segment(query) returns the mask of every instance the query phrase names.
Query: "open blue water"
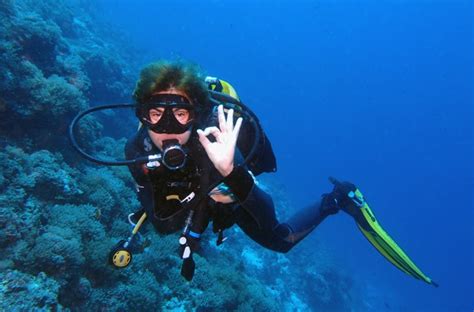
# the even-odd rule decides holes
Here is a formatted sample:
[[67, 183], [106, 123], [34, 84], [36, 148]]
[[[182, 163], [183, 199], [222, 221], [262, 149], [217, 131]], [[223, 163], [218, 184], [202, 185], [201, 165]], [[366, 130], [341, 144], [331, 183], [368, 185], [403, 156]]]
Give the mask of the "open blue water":
[[331, 175], [354, 182], [364, 191], [380, 222], [425, 272], [441, 285], [437, 289], [404, 275], [386, 262], [365, 240], [347, 216], [339, 215], [328, 220], [313, 234], [322, 237], [339, 257], [341, 268], [381, 286], [376, 291], [397, 293], [396, 302], [386, 302], [387, 310], [426, 311], [469, 311], [474, 309], [473, 116], [473, 1], [132, 1], [103, 0], [98, 4], [103, 16], [142, 53], [143, 64], [159, 58], [181, 58], [199, 63], [209, 74], [231, 81], [244, 101], [255, 109], [270, 137], [278, 157], [279, 177], [286, 187], [295, 207], [303, 206], [330, 189], [327, 177]]

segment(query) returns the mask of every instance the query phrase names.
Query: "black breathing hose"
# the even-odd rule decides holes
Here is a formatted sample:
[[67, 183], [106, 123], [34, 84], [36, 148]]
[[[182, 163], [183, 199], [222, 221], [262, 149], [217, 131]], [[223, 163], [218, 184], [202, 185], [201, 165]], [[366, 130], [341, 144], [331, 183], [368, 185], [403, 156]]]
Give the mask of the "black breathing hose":
[[[81, 112], [73, 119], [69, 126], [69, 138], [72, 145], [79, 154], [90, 161], [98, 164], [110, 166], [123, 166], [135, 164], [146, 163], [152, 160], [156, 160], [156, 155], [140, 157], [135, 159], [127, 160], [120, 160], [110, 161], [94, 157], [84, 151], [78, 144], [75, 138], [74, 132], [79, 121], [85, 116], [94, 112], [108, 109], [125, 108], [134, 108], [136, 104], [111, 104], [109, 105], [102, 105], [91, 108]], [[252, 125], [254, 129], [255, 137], [254, 143], [251, 149], [241, 166], [245, 166], [254, 157], [260, 141], [262, 128], [261, 128], [257, 117], [249, 108], [239, 101], [225, 94], [213, 91], [209, 91], [212, 98], [211, 101], [216, 105], [222, 104], [227, 108], [231, 108], [243, 115]], [[215, 183], [214, 187], [221, 183]], [[224, 105], [226, 104], [234, 104], [232, 105]]]
[[80, 148], [75, 138], [74, 134], [75, 128], [78, 122], [85, 116], [93, 112], [107, 109], [124, 108], [133, 108], [136, 106], [133, 104], [112, 104], [110, 105], [104, 105], [93, 107], [84, 111], [79, 113], [72, 121], [69, 126], [69, 138], [72, 145], [76, 150], [82, 156], [88, 160], [98, 164], [110, 166], [121, 166], [134, 164], [139, 163], [145, 163], [149, 161], [147, 157], [142, 157], [135, 159], [131, 160], [113, 161], [109, 161], [97, 158], [90, 155]]

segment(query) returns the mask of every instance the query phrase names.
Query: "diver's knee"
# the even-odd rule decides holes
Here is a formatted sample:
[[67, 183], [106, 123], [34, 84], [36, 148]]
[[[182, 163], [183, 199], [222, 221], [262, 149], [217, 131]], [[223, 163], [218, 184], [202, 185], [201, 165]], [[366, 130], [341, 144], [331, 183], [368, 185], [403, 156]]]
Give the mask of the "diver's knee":
[[280, 238], [284, 240], [286, 240], [286, 238], [290, 236], [290, 235], [293, 231], [289, 224], [283, 223], [279, 223], [273, 230], [273, 232]]

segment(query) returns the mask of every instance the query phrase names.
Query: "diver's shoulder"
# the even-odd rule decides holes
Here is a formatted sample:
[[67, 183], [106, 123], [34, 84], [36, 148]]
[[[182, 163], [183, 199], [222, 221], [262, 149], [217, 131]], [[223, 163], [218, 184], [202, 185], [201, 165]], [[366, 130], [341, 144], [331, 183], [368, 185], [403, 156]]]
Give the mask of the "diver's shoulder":
[[127, 141], [125, 147], [125, 153], [129, 153], [133, 152], [141, 154], [146, 154], [156, 149], [149, 136], [146, 127], [141, 127], [138, 131], [133, 134]]

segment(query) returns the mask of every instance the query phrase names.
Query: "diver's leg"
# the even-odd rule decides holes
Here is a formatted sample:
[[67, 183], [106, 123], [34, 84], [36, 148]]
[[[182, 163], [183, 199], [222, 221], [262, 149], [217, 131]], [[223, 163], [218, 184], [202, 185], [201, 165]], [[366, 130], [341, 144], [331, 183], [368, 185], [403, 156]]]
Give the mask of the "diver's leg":
[[323, 195], [321, 200], [300, 210], [287, 221], [287, 222], [279, 224], [278, 228], [276, 229], [280, 236], [284, 237], [284, 240], [291, 242], [294, 246], [309, 234], [329, 215], [337, 213], [339, 209], [335, 206], [330, 194]]
[[281, 252], [287, 252], [312, 231], [325, 218], [329, 215], [337, 212], [338, 208], [335, 204], [332, 193], [323, 195], [322, 200], [300, 211], [286, 223], [280, 224], [276, 218], [274, 205], [271, 197], [261, 189], [258, 186], [248, 171], [241, 167], [235, 167], [231, 174], [224, 178], [224, 183], [229, 186], [235, 196], [238, 200], [238, 204], [235, 211], [236, 217], [236, 222], [246, 234], [259, 244], [269, 249]]
[[330, 194], [323, 195], [322, 200], [299, 211], [285, 223], [279, 223], [276, 217], [273, 203], [270, 196], [255, 186], [250, 193], [246, 201], [242, 203], [236, 211], [237, 220], [236, 222], [243, 231], [256, 242], [269, 249], [280, 252], [287, 252], [291, 249], [309, 234], [328, 216], [337, 212], [338, 208], [334, 205]]

